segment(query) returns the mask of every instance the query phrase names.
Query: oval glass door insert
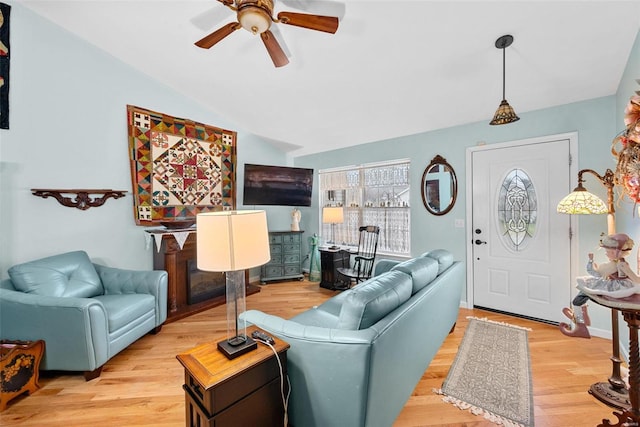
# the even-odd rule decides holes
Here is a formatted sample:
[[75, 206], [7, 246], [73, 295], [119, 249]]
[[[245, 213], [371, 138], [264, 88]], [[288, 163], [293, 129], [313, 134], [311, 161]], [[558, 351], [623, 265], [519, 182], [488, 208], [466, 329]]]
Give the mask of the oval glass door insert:
[[537, 198], [535, 189], [529, 176], [521, 169], [514, 169], [507, 174], [500, 188], [498, 199], [498, 225], [502, 232], [501, 235], [502, 240], [505, 245], [515, 251], [520, 251], [524, 249], [531, 238], [535, 235], [537, 218]]

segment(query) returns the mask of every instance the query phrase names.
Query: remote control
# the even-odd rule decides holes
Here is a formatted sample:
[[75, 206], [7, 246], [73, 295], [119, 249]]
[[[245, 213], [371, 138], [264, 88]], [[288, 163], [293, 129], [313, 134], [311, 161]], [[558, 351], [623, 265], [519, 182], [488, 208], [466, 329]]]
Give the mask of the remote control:
[[262, 331], [256, 330], [251, 334], [253, 338], [262, 341], [266, 342], [272, 345], [275, 344], [275, 340], [270, 336], [262, 332]]

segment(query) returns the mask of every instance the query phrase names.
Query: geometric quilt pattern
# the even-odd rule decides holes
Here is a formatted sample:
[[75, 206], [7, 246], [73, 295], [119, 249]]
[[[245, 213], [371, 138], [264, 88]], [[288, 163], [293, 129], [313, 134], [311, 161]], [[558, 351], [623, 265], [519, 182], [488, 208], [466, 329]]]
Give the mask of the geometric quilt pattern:
[[160, 221], [189, 218], [194, 218], [197, 213], [235, 208], [236, 132], [222, 129], [129, 105], [127, 107], [129, 148], [134, 196], [134, 215], [137, 225], [153, 225]]

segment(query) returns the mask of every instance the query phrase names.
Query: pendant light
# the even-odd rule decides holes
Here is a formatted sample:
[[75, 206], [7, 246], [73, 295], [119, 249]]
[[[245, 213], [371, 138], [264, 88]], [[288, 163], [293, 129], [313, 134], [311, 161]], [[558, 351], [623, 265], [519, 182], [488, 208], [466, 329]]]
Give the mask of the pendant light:
[[513, 36], [509, 35], [504, 35], [496, 40], [495, 47], [503, 50], [503, 95], [502, 100], [490, 124], [491, 125], [501, 125], [511, 123], [519, 120], [520, 119], [507, 101], [505, 95], [505, 49], [513, 43]]

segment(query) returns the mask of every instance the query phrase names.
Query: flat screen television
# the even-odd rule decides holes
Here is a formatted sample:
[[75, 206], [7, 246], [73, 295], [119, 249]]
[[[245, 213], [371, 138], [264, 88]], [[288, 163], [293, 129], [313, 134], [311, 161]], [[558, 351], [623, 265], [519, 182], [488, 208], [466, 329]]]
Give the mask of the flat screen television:
[[311, 206], [313, 179], [313, 169], [252, 164], [244, 164], [244, 184], [243, 205], [270, 205], [293, 206]]

